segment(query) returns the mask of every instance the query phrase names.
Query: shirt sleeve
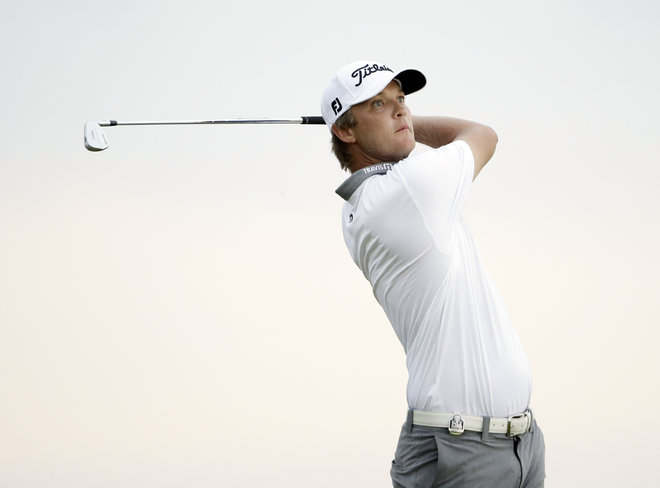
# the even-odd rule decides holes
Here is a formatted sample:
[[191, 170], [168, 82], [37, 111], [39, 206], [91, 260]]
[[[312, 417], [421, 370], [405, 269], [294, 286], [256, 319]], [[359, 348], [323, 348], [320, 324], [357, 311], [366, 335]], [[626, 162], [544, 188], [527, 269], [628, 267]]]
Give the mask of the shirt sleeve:
[[474, 159], [469, 145], [464, 141], [459, 140], [439, 148], [416, 154], [402, 161], [397, 165], [407, 189], [415, 203], [428, 229], [434, 236], [436, 243], [447, 249], [460, 214], [467, 200], [474, 173]]

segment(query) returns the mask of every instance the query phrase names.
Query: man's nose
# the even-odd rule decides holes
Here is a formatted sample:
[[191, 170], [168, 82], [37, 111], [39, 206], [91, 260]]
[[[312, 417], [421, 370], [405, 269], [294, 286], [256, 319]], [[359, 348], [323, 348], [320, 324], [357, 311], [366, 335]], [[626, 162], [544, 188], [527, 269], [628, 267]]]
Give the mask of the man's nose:
[[398, 100], [395, 102], [394, 109], [394, 116], [398, 118], [407, 115], [407, 108], [405, 104], [406, 103], [400, 102]]

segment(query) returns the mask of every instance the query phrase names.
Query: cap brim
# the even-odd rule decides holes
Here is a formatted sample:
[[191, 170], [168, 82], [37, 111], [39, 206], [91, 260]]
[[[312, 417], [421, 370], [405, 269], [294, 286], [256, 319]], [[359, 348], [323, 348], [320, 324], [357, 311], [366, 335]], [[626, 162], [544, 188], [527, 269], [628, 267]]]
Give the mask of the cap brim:
[[402, 91], [407, 95], [415, 92], [423, 88], [426, 83], [426, 79], [424, 75], [419, 71], [412, 69], [401, 71], [401, 72], [393, 78], [396, 79], [401, 83]]

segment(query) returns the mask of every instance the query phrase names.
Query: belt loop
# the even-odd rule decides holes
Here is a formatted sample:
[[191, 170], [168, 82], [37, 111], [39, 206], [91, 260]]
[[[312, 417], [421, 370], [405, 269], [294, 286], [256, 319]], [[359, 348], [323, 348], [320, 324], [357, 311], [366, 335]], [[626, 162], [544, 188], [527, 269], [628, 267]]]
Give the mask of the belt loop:
[[483, 417], [482, 432], [482, 440], [485, 441], [489, 438], [490, 421], [490, 417]]
[[408, 432], [411, 433], [412, 433], [413, 429], [413, 409], [411, 408], [409, 408], [407, 416], [407, 424]]
[[534, 417], [533, 413], [531, 409], [528, 409], [529, 415], [530, 416], [529, 421], [529, 427], [528, 431], [533, 433], [535, 429], [534, 428]]

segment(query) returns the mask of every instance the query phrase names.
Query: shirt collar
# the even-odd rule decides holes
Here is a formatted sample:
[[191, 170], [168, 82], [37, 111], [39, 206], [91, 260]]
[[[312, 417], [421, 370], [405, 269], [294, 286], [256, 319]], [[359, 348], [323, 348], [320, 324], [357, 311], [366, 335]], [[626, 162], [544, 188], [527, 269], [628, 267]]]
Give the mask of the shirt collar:
[[396, 163], [377, 163], [379, 164], [370, 165], [355, 172], [340, 185], [335, 191], [337, 194], [345, 200], [348, 200], [364, 181], [370, 177], [379, 174], [384, 174], [391, 170]]

